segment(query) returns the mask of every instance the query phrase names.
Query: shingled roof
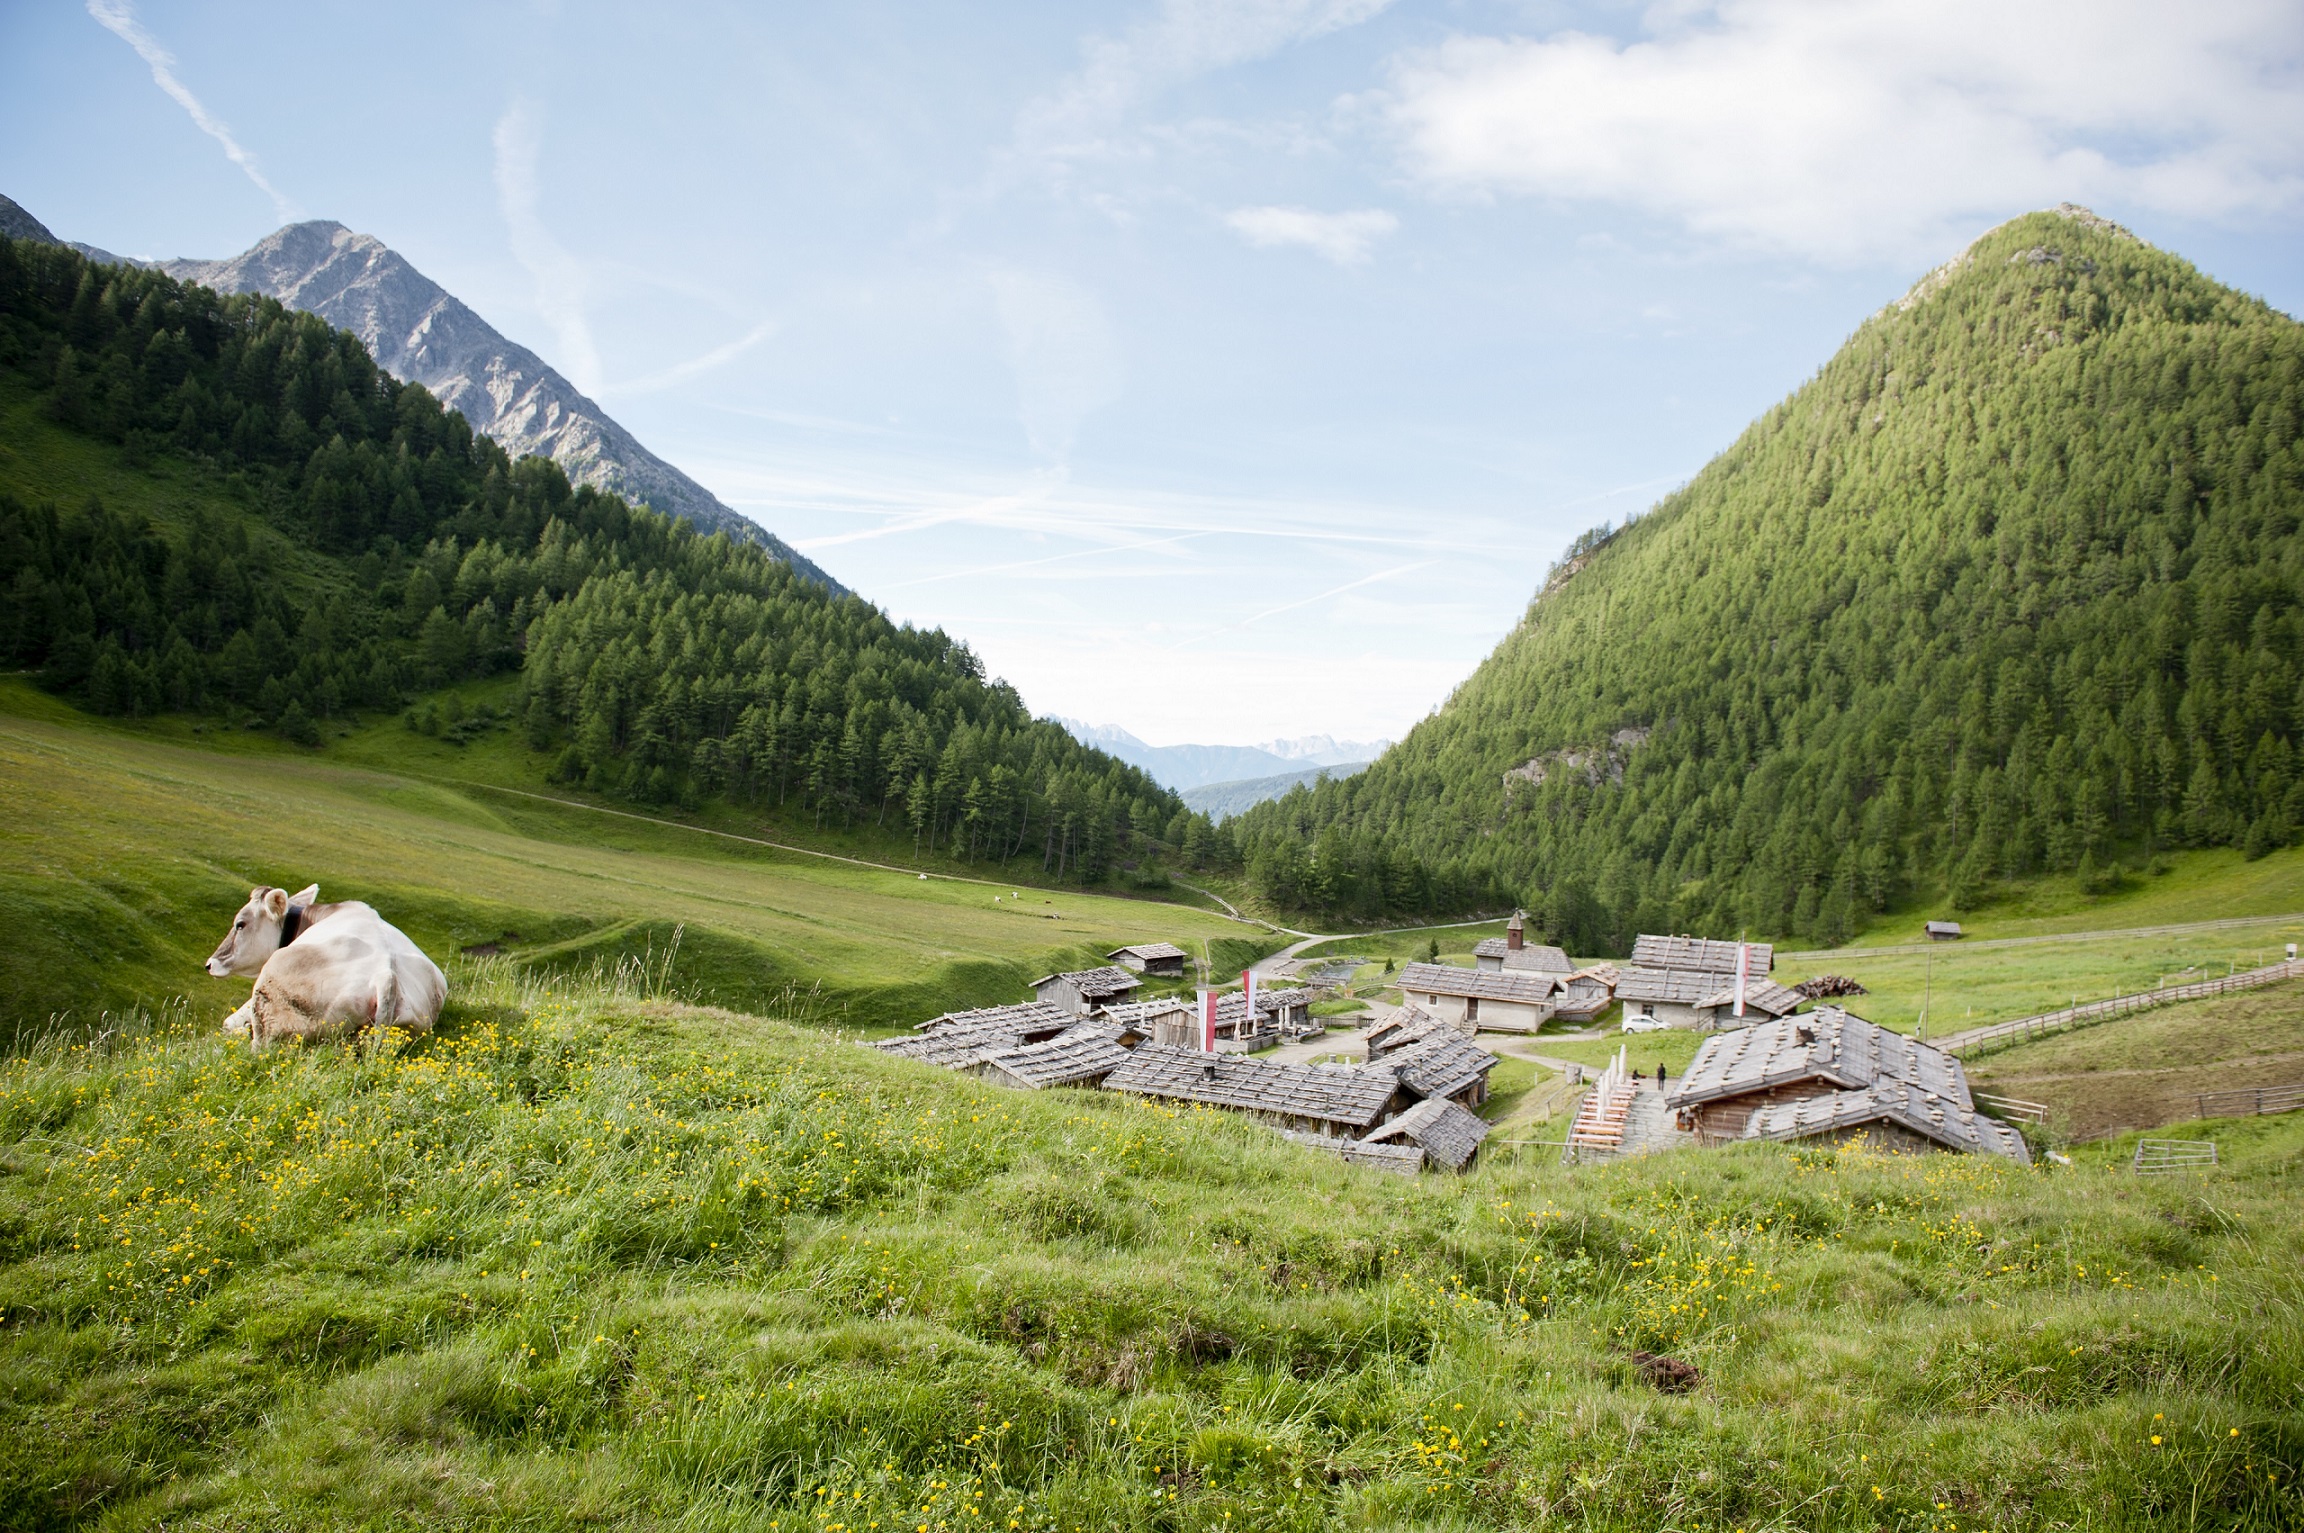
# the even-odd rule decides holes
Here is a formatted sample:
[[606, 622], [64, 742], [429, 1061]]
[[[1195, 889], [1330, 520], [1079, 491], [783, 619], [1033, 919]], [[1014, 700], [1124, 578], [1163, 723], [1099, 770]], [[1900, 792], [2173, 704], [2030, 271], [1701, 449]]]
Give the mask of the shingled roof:
[[1473, 951], [1476, 957], [1502, 960], [1512, 967], [1544, 972], [1569, 973], [1576, 967], [1560, 947], [1529, 943], [1517, 950], [1512, 949], [1506, 938], [1487, 938], [1477, 943]]
[[915, 1025], [915, 1031], [922, 1033], [951, 1029], [971, 1029], [990, 1025], [1011, 1026], [1027, 1032], [1038, 1030], [1045, 1036], [1075, 1025], [1079, 1018], [1068, 1007], [1036, 1001], [947, 1013]]
[[1067, 1008], [1038, 1001], [944, 1014], [916, 1026], [915, 1035], [874, 1041], [871, 1046], [890, 1054], [952, 1069], [973, 1068], [991, 1054], [1046, 1040], [1076, 1026], [1080, 1019]]
[[1282, 1129], [1278, 1133], [1289, 1140], [1336, 1155], [1348, 1163], [1369, 1166], [1394, 1173], [1413, 1177], [1425, 1168], [1426, 1156], [1422, 1148], [1414, 1143], [1399, 1144], [1363, 1139], [1338, 1138]]
[[1167, 1100], [1185, 1101], [1242, 1111], [1271, 1113], [1335, 1123], [1358, 1133], [1379, 1122], [1398, 1085], [1391, 1070], [1360, 1068], [1340, 1069], [1280, 1064], [1243, 1055], [1211, 1054], [1145, 1043], [1105, 1079], [1105, 1089]]
[[[1681, 936], [1641, 935], [1637, 936], [1630, 962], [1632, 966], [1649, 969], [1696, 970], [1732, 975], [1737, 967], [1739, 943]], [[1750, 974], [1764, 974], [1772, 971], [1774, 951], [1772, 944], [1749, 943]]]
[[1457, 996], [1538, 1005], [1548, 1000], [1557, 988], [1559, 975], [1529, 970], [1483, 971], [1429, 963], [1412, 963], [1402, 968], [1397, 982], [1403, 992]]
[[1097, 1084], [1130, 1058], [1131, 1050], [1118, 1041], [1124, 1025], [1108, 1021], [1085, 1021], [1055, 1038], [1022, 1048], [988, 1055], [983, 1062], [994, 1081], [1033, 1089]]
[[[1310, 990], [1298, 988], [1275, 990], [1260, 989], [1257, 996], [1257, 1015], [1259, 1020], [1275, 1015], [1285, 1008], [1309, 1004], [1313, 997]], [[1234, 990], [1219, 994], [1217, 1002], [1217, 1022], [1219, 1026], [1232, 1025], [1245, 1017], [1244, 991]]]
[[1188, 958], [1189, 954], [1182, 948], [1165, 942], [1152, 942], [1125, 946], [1108, 953], [1107, 958], [1118, 959], [1124, 955], [1131, 954], [1143, 960], [1155, 960], [1172, 958], [1181, 959]]
[[[1788, 1015], [1808, 999], [1803, 993], [1770, 980], [1754, 977], [1746, 979], [1745, 1004], [1748, 1013], [1758, 1013], [1773, 1017]], [[1701, 1009], [1731, 1010], [1734, 1004], [1735, 992], [1733, 981], [1695, 1004]]]
[[1482, 1080], [1497, 1063], [1496, 1056], [1465, 1037], [1452, 1033], [1434, 1035], [1381, 1057], [1374, 1066], [1393, 1070], [1403, 1084], [1418, 1095], [1427, 1098], [1448, 1098]]
[[1615, 990], [1616, 998], [1627, 1003], [1670, 1003], [1694, 1007], [1704, 1002], [1719, 986], [1722, 976], [1716, 972], [1701, 970], [1671, 970], [1628, 966], [1621, 970]]
[[1180, 1012], [1190, 1016], [1195, 1009], [1189, 1001], [1174, 997], [1146, 1001], [1117, 1003], [1101, 1008], [1100, 1014], [1104, 1019], [1138, 1028], [1146, 1028], [1159, 1019]]
[[1118, 966], [1106, 965], [1082, 971], [1067, 971], [1046, 975], [1030, 983], [1035, 989], [1056, 979], [1069, 980], [1083, 997], [1091, 998], [1109, 995], [1120, 995], [1142, 987], [1143, 980]]
[[1433, 1097], [1418, 1103], [1360, 1140], [1363, 1145], [1409, 1140], [1421, 1148], [1430, 1164], [1459, 1171], [1469, 1164], [1489, 1129], [1488, 1124], [1453, 1101]]
[[1461, 1024], [1453, 1023], [1411, 1002], [1398, 1010], [1389, 1020], [1370, 1031], [1366, 1038], [1369, 1057], [1373, 1059], [1440, 1033], [1454, 1034]]
[[1863, 1090], [1882, 1080], [1900, 1081], [1956, 1101], [1963, 1110], [1973, 1108], [1961, 1063], [1944, 1051], [1879, 1026], [1836, 1007], [1823, 1007], [1812, 1013], [1748, 1026], [1708, 1037], [1667, 1101], [1674, 1110], [1815, 1079], [1845, 1090]]
[[973, 1028], [949, 1028], [917, 1036], [875, 1041], [871, 1046], [889, 1054], [949, 1069], [970, 1069], [994, 1053], [1025, 1046], [1028, 1039], [1016, 1028], [994, 1024]]
[[1882, 1080], [1866, 1088], [1772, 1103], [1755, 1110], [1743, 1131], [1744, 1138], [1783, 1141], [1857, 1129], [1874, 1122], [1892, 1122], [1917, 1135], [1958, 1151], [1998, 1154], [2030, 1165], [2029, 1150], [2021, 1135], [2009, 1126], [1975, 1111], [1962, 1092], [1960, 1098], [1921, 1089], [1905, 1081]]

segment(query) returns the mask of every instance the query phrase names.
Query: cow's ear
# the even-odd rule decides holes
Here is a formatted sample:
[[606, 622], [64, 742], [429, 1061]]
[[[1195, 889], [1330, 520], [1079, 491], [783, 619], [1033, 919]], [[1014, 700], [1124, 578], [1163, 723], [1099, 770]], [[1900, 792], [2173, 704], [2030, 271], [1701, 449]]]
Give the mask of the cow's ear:
[[319, 887], [315, 882], [290, 897], [290, 904], [308, 907], [318, 902], [319, 894]]
[[261, 891], [263, 907], [268, 914], [275, 918], [284, 918], [288, 905], [288, 894], [277, 887]]

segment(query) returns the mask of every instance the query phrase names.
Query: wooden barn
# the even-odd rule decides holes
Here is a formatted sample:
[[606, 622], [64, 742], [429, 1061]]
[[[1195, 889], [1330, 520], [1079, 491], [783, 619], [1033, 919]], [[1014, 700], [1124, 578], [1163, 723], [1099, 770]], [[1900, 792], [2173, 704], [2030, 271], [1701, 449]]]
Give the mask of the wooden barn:
[[1031, 987], [1039, 1001], [1068, 1008], [1076, 1014], [1084, 1015], [1093, 1010], [1130, 1000], [1134, 992], [1142, 987], [1142, 981], [1121, 967], [1105, 966], [1094, 969], [1056, 973], [1033, 981]]
[[1895, 1150], [1951, 1150], [2002, 1155], [2029, 1164], [2029, 1150], [2016, 1130], [1976, 1110], [1960, 1060], [1948, 1053], [1830, 1006], [1814, 1012], [1743, 1027], [1709, 1037], [1666, 1100], [1682, 1127], [1710, 1146], [1745, 1140], [1848, 1139], [1862, 1133], [1869, 1143]]
[[1107, 955], [1112, 962], [1134, 972], [1156, 977], [1184, 977], [1189, 955], [1181, 948], [1164, 941], [1131, 945], [1117, 949]]

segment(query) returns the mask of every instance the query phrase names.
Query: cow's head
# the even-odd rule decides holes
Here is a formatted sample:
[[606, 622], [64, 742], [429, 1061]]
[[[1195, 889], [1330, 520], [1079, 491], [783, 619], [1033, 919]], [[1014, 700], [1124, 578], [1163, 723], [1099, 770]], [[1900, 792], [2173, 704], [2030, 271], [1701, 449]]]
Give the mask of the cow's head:
[[275, 887], [252, 888], [248, 901], [235, 916], [230, 930], [206, 963], [207, 971], [214, 977], [255, 976], [279, 949], [286, 916], [291, 906], [305, 907], [317, 900], [319, 888], [315, 884], [294, 895]]

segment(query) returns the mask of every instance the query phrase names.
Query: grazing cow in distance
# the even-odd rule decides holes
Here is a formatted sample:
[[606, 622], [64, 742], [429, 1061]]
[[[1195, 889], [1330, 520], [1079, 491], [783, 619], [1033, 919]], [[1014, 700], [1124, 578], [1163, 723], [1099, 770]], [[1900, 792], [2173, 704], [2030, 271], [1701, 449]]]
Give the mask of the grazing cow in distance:
[[355, 1036], [371, 1027], [398, 1026], [419, 1033], [430, 1032], [446, 997], [446, 981], [440, 969], [405, 935], [362, 901], [319, 904], [317, 884], [294, 895], [273, 886], [254, 888], [227, 935], [206, 963], [212, 976], [256, 976], [254, 994], [225, 1023], [226, 1032], [247, 1031], [254, 1048], [280, 1037]]

